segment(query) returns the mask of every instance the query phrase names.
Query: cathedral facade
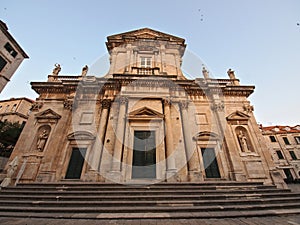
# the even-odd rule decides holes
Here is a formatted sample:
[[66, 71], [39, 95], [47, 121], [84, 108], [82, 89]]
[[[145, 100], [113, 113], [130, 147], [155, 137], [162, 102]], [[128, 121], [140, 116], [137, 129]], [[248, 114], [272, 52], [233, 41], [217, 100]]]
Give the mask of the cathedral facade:
[[11, 171], [12, 181], [17, 183], [42, 182], [59, 182], [76, 180], [90, 182], [145, 183], [165, 182], [256, 181], [284, 186], [283, 177], [276, 169], [253, 114], [253, 108], [247, 98], [254, 92], [254, 86], [241, 85], [232, 70], [228, 70], [228, 79], [215, 79], [210, 77], [208, 71], [203, 67], [203, 78], [187, 79], [181, 69], [182, 59], [186, 46], [184, 39], [150, 29], [145, 28], [107, 37], [106, 45], [110, 56], [110, 68], [108, 73], [101, 77], [89, 75], [87, 65], [83, 68], [81, 76], [59, 76], [60, 66], [58, 63], [46, 82], [31, 82], [32, 88], [40, 95], [32, 107], [32, 112], [7, 165], [6, 169]]

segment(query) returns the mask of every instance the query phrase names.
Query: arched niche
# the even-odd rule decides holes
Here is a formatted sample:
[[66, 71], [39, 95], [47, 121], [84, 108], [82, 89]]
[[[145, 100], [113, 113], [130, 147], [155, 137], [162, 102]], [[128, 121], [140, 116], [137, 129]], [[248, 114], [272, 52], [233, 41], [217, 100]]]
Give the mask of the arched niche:
[[38, 128], [36, 140], [36, 149], [41, 152], [44, 151], [45, 148], [51, 132], [51, 128], [50, 125], [43, 125]]
[[247, 129], [241, 126], [239, 126], [235, 128], [235, 132], [236, 136], [237, 139], [239, 144], [240, 150], [242, 152], [248, 153], [255, 152], [252, 144], [251, 139], [247, 130]]

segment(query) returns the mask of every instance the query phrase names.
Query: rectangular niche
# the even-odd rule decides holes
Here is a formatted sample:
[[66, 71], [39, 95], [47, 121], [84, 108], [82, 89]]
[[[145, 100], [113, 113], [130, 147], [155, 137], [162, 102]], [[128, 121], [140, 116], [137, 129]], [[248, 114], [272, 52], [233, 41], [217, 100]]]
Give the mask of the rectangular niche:
[[196, 119], [196, 124], [199, 125], [207, 125], [208, 123], [207, 117], [205, 113], [197, 113], [196, 115], [195, 113]]
[[88, 125], [93, 123], [94, 117], [94, 113], [92, 112], [84, 112], [81, 114], [80, 123], [82, 125]]

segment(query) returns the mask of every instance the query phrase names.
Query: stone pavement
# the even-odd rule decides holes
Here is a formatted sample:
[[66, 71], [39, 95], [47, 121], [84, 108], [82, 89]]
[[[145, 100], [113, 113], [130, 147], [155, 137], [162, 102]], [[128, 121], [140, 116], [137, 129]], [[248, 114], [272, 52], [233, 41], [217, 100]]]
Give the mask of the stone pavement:
[[50, 219], [42, 218], [44, 219], [30, 218], [12, 218], [4, 217], [0, 218], [0, 224], [3, 225], [62, 225], [94, 225], [98, 224], [103, 225], [199, 225], [250, 225], [300, 225], [300, 215], [288, 215], [290, 216], [266, 217], [235, 218], [217, 219], [184, 219], [172, 220], [168, 219], [152, 220], [145, 220], [141, 219], [135, 220], [94, 220], [72, 219]]

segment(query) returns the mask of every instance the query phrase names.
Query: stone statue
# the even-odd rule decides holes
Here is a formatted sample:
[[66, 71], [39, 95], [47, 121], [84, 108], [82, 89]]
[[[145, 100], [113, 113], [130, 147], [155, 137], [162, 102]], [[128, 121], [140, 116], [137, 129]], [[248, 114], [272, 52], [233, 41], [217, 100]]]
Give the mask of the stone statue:
[[44, 148], [47, 140], [48, 138], [48, 132], [45, 128], [42, 133], [39, 135], [37, 143], [37, 148], [39, 151], [43, 151]]
[[205, 69], [207, 68], [203, 67], [202, 72], [205, 79], [209, 79], [209, 72]]
[[81, 73], [82, 76], [86, 76], [88, 71], [88, 67], [86, 64], [82, 69], [82, 75]]
[[16, 156], [8, 165], [7, 173], [6, 176], [2, 182], [0, 186], [3, 187], [5, 187], [11, 184], [13, 174], [14, 174], [17, 169], [19, 161], [18, 156]]
[[244, 134], [242, 130], [240, 130], [238, 136], [240, 143], [241, 148], [243, 152], [250, 152], [249, 148], [248, 147], [248, 143], [246, 142], [248, 142], [247, 138]]
[[236, 78], [233, 70], [229, 69], [227, 72], [228, 75], [230, 79], [235, 80]]
[[229, 69], [227, 72], [227, 73], [229, 77], [232, 81], [234, 85], [239, 85], [239, 81], [240, 80], [236, 79], [235, 74], [233, 70]]
[[53, 69], [52, 75], [53, 75], [57, 76], [61, 70], [61, 68], [60, 64], [56, 63], [54, 66], [56, 67]]

